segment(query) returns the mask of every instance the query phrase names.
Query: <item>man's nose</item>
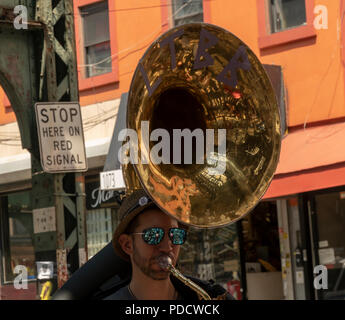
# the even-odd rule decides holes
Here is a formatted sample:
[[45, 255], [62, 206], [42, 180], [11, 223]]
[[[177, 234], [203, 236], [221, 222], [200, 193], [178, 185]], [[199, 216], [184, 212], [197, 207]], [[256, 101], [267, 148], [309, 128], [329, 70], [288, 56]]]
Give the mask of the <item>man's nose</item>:
[[159, 245], [159, 250], [166, 252], [170, 252], [173, 248], [173, 246], [172, 242], [167, 234], [165, 234], [164, 237]]

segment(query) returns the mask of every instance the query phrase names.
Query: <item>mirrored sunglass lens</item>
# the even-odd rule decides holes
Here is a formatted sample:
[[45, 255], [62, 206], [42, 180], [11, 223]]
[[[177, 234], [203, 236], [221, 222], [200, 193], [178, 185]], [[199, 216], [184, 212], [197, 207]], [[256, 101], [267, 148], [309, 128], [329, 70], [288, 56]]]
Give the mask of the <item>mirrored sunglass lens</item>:
[[151, 229], [144, 230], [143, 238], [145, 242], [151, 245], [155, 245], [161, 242], [162, 239], [164, 235], [164, 230], [163, 230], [160, 228], [149, 228]]
[[186, 231], [184, 229], [180, 229], [176, 228], [170, 230], [170, 237], [174, 245], [181, 245], [185, 242], [186, 236]]

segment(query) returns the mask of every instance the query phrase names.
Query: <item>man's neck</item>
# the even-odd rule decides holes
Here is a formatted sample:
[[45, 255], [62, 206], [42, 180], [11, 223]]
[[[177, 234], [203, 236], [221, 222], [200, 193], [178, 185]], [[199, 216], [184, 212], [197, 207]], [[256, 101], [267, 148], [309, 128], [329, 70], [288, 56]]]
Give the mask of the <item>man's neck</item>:
[[177, 300], [177, 292], [171, 281], [169, 277], [164, 280], [155, 280], [143, 274], [132, 274], [132, 278], [129, 287], [131, 292], [135, 297], [136, 299], [141, 300]]

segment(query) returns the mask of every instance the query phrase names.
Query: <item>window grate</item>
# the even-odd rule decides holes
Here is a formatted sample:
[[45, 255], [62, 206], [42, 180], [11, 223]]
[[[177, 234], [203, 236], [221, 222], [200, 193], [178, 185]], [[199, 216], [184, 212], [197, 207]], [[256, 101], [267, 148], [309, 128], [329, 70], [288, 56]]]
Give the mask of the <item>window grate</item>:
[[306, 24], [306, 11], [305, 0], [269, 0], [269, 9], [270, 21], [271, 33], [281, 32], [282, 31], [301, 26]]
[[80, 8], [80, 13], [82, 18], [82, 22], [84, 43], [84, 48], [85, 64], [89, 65], [85, 69], [85, 75], [87, 78], [107, 73], [112, 71], [111, 59], [104, 60], [111, 56], [109, 22], [109, 13], [107, 1], [100, 2]]
[[201, 0], [195, 0], [191, 1], [185, 0], [173, 0], [173, 4], [172, 9], [173, 7], [174, 25], [176, 26], [188, 23], [199, 22], [203, 22], [203, 1]]
[[96, 210], [91, 210], [87, 212], [87, 239], [88, 253], [89, 259], [108, 244], [111, 240], [113, 231], [112, 228], [112, 222], [111, 209], [94, 209]]

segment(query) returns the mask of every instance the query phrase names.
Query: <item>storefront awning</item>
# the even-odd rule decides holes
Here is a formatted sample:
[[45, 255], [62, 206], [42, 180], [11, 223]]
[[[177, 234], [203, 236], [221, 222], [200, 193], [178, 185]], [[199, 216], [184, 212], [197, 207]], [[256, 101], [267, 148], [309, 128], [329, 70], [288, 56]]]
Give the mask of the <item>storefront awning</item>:
[[266, 199], [279, 197], [328, 188], [345, 185], [345, 123], [332, 124], [303, 129], [290, 133], [282, 140], [282, 147], [279, 164], [272, 182], [264, 197]]

